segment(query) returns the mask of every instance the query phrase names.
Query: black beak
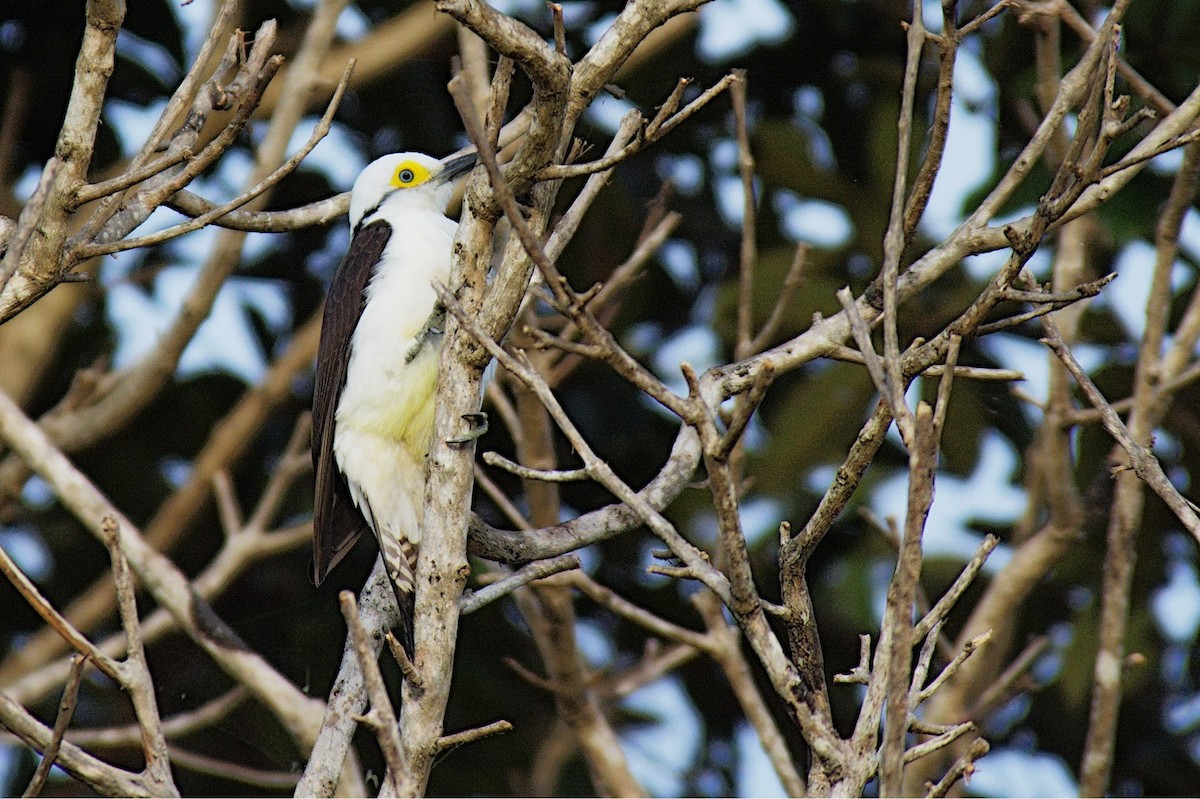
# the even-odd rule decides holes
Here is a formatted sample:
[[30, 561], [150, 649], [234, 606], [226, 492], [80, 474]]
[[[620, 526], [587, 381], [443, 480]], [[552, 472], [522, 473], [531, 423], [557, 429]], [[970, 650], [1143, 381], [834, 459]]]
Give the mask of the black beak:
[[438, 180], [442, 182], [448, 182], [471, 170], [477, 163], [477, 153], [472, 152], [464, 155], [447, 159], [442, 161], [443, 167], [442, 171], [438, 176]]

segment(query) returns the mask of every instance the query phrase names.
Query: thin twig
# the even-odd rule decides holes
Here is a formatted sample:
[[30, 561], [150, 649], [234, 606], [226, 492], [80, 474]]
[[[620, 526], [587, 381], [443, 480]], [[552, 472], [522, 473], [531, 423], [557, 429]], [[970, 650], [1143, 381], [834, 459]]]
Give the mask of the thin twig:
[[312, 462], [309, 452], [311, 429], [311, 414], [301, 413], [293, 428], [292, 436], [272, 471], [266, 486], [263, 490], [253, 511], [245, 523], [245, 531], [252, 533], [262, 533], [276, 517], [288, 491], [299, 477], [311, 470]]
[[[910, 452], [917, 446], [915, 424], [912, 412], [904, 401], [905, 382], [903, 378], [898, 337], [898, 285], [901, 259], [905, 241], [905, 204], [917, 78], [922, 50], [925, 43], [925, 32], [921, 2], [914, 0], [907, 35], [907, 54], [897, 132], [898, 136], [891, 205], [887, 229], [885, 234], [882, 272], [884, 357], [883, 361], [886, 377], [882, 390], [890, 405], [898, 429]], [[895, 794], [901, 789], [898, 782], [890, 784], [885, 777], [880, 790]]]
[[972, 742], [969, 748], [955, 762], [943, 777], [935, 784], [928, 785], [926, 797], [944, 797], [948, 795], [951, 788], [961, 779], [966, 783], [975, 770], [975, 763], [989, 752], [990, 746], [988, 742], [981, 737]]
[[1000, 0], [996, 4], [989, 8], [978, 16], [958, 28], [957, 32], [957, 36], [960, 40], [973, 33], [980, 27], [1004, 11], [1013, 6], [1013, 0]]
[[984, 691], [977, 696], [969, 711], [971, 718], [983, 718], [1006, 703], [1018, 693], [1037, 686], [1028, 674], [1034, 663], [1052, 646], [1052, 639], [1047, 635], [1040, 635], [1031, 640], [995, 681], [991, 682]]
[[747, 347], [747, 356], [760, 352], [766, 348], [775, 334], [803, 279], [803, 270], [812, 246], [806, 242], [799, 242], [796, 247], [792, 261], [781, 285], [775, 302], [767, 319]]
[[702, 633], [682, 627], [666, 620], [625, 599], [618, 594], [581, 571], [573, 576], [572, 583], [597, 604], [642, 627], [653, 634], [666, 639], [689, 645], [701, 651], [710, 651], [714, 644]]
[[718, 443], [713, 456], [719, 461], [725, 459], [740, 440], [752, 416], [761, 404], [775, 376], [775, 367], [770, 361], [765, 361], [759, 371], [749, 391], [737, 404], [732, 418], [725, 433]]
[[563, 9], [561, 3], [549, 2], [548, 5], [552, 13], [555, 48], [556, 52], [564, 57], [566, 56], [565, 37], [565, 32], [563, 16]]
[[969, 640], [955, 657], [938, 675], [928, 686], [917, 691], [912, 707], [914, 708], [925, 701], [934, 693], [958, 670], [962, 663], [991, 637], [991, 631], [989, 630]]
[[410, 689], [419, 693], [423, 688], [420, 675], [401, 643], [392, 632], [388, 630], [384, 637], [389, 650], [401, 671], [405, 679], [410, 684]]
[[892, 402], [887, 387], [887, 378], [883, 360], [877, 352], [871, 339], [870, 327], [862, 316], [849, 288], [844, 286], [836, 295], [847, 316], [857, 345], [876, 389], [888, 403], [890, 408]]
[[961, 336], [955, 334], [950, 337], [944, 369], [938, 389], [933, 418], [933, 429], [935, 438], [941, 440], [948, 410], [951, 391], [962, 340]]
[[222, 469], [215, 474], [212, 480], [213, 490], [222, 531], [227, 539], [241, 532], [243, 527], [242, 514], [233, 486], [233, 482], [228, 470]]
[[527, 467], [513, 461], [494, 451], [488, 451], [483, 454], [483, 460], [489, 465], [497, 467], [524, 479], [558, 483], [581, 481], [589, 478], [588, 470], [584, 468], [568, 470], [544, 470]]
[[0, 546], [0, 569], [18, 591], [45, 622], [73, 648], [78, 652], [86, 656], [97, 668], [119, 684], [121, 680], [119, 665], [101, 651], [85, 636], [81, 633], [46, 600], [34, 584], [15, 563], [4, 549]]
[[[939, 622], [932, 627], [924, 638], [921, 649], [914, 667], [909, 693], [909, 707], [915, 707], [914, 697], [919, 689], [924, 686], [931, 666], [934, 653], [937, 649], [944, 622]], [[912, 639], [917, 640], [915, 634]]]
[[24, 792], [22, 797], [34, 797], [40, 793], [50, 772], [58, 756], [59, 749], [76, 707], [83, 671], [87, 662], [87, 657], [77, 653], [71, 657], [71, 669], [61, 698], [50, 741], [43, 752], [34, 774]]
[[491, 736], [511, 731], [514, 726], [506, 720], [498, 720], [487, 725], [440, 737], [436, 743], [438, 751], [444, 752], [450, 749]]
[[483, 468], [476, 464], [474, 468], [475, 480], [484, 490], [487, 495], [518, 530], [526, 531], [535, 529], [534, 525], [530, 522], [516, 505], [491, 478]]
[[[904, 209], [903, 230], [905, 242], [910, 241], [927, 206], [936, 179], [942, 167], [942, 161], [951, 119], [954, 73], [958, 46], [961, 40], [957, 28], [958, 0], [946, 0], [942, 5], [943, 33], [933, 39], [939, 48], [939, 67], [936, 94], [927, 149]], [[911, 117], [905, 118], [911, 126]]]
[[299, 773], [288, 771], [269, 771], [255, 768], [232, 762], [227, 759], [210, 757], [170, 744], [169, 753], [173, 764], [191, 771], [245, 784], [269, 789], [289, 791], [297, 785], [300, 777]]
[[1159, 496], [1196, 540], [1200, 542], [1200, 519], [1193, 507], [1174, 487], [1149, 449], [1134, 442], [1123, 422], [1084, 371], [1066, 345], [1054, 322], [1048, 316], [1043, 318], [1043, 324], [1046, 334], [1042, 341], [1050, 347], [1067, 368], [1094, 407], [1101, 413], [1101, 421], [1105, 428], [1129, 456], [1131, 464], [1141, 479]]
[[99, 243], [80, 246], [74, 254], [76, 258], [83, 260], [91, 257], [155, 245], [207, 226], [217, 219], [243, 206], [270, 189], [292, 172], [328, 133], [354, 67], [354, 62], [350, 61], [325, 112], [302, 147], [267, 176], [233, 199], [181, 224], [148, 235], [106, 243]]
[[918, 621], [914, 627], [914, 637], [918, 639], [925, 637], [934, 625], [944, 621], [961, 596], [972, 582], [1000, 540], [995, 535], [987, 534], [974, 554], [951, 585], [925, 616]]
[[651, 124], [647, 126], [643, 136], [635, 139], [617, 152], [592, 162], [569, 165], [553, 165], [545, 167], [537, 174], [538, 180], [550, 180], [563, 179], [596, 173], [610, 169], [640, 151], [647, 145], [658, 140], [686, 121], [734, 82], [735, 78], [732, 74], [726, 76], [666, 120], [657, 125]]
[[[186, 736], [223, 720], [234, 709], [246, 700], [250, 693], [240, 684], [221, 696], [194, 709], [163, 720], [162, 726], [164, 734], [168, 739]], [[95, 748], [131, 746], [140, 743], [141, 729], [136, 725], [125, 725], [116, 727], [75, 729], [69, 733], [68, 740], [78, 745]]]
[[951, 727], [947, 731], [928, 741], [923, 742], [912, 747], [905, 751], [903, 761], [907, 764], [949, 745], [959, 738], [968, 733], [976, 730], [975, 723], [968, 721]]
[[157, 704], [152, 677], [147, 663], [136, 601], [136, 592], [128, 560], [125, 556], [119, 519], [110, 513], [101, 520], [101, 529], [110, 554], [118, 610], [126, 640], [127, 656], [121, 667], [122, 675], [121, 685], [130, 697], [141, 733], [141, 742], [146, 765], [144, 773], [152, 780], [174, 793], [178, 792], [171, 773], [168, 749]]
[[858, 664], [848, 673], [834, 674], [834, 683], [845, 684], [856, 684], [869, 685], [871, 678], [871, 671], [870, 667], [871, 657], [871, 636], [867, 634], [860, 634], [860, 656]]
[[542, 561], [536, 561], [526, 565], [496, 582], [465, 594], [460, 601], [460, 611], [462, 615], [467, 615], [531, 582], [555, 574], [580, 568], [579, 556], [573, 553]]
[[754, 291], [754, 273], [757, 257], [756, 234], [756, 204], [754, 192], [754, 160], [751, 152], [747, 127], [746, 106], [747, 83], [744, 70], [733, 70], [734, 80], [730, 86], [738, 150], [738, 166], [742, 185], [743, 213], [739, 257], [739, 271], [735, 355], [738, 360], [751, 355], [752, 333], [752, 318]]
[[126, 189], [166, 170], [191, 157], [192, 153], [185, 148], [169, 152], [161, 158], [124, 172], [110, 179], [99, 183], [86, 185], [77, 190], [74, 201], [81, 205]]

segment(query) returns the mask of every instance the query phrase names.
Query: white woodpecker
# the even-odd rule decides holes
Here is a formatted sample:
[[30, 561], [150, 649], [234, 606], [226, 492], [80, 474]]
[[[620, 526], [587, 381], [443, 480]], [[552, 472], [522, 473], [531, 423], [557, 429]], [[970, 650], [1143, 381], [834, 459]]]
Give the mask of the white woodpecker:
[[313, 403], [312, 455], [315, 473], [313, 579], [318, 585], [368, 527], [374, 532], [399, 604], [406, 632], [411, 632], [413, 575], [422, 527], [425, 460], [431, 444], [442, 319], [433, 284], [449, 282], [456, 222], [444, 216], [455, 179], [475, 165], [475, 154], [440, 161], [418, 152], [386, 155], [367, 166], [353, 185], [349, 211], [352, 239], [347, 255], [333, 278], [326, 301], [317, 361]]

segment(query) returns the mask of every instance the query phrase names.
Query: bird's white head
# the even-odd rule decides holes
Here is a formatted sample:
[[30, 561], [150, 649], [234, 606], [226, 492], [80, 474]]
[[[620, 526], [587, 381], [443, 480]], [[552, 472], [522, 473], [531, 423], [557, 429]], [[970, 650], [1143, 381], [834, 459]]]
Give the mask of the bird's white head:
[[410, 208], [443, 213], [453, 192], [453, 180], [471, 169], [477, 160], [474, 153], [441, 161], [423, 153], [405, 152], [386, 155], [374, 161], [364, 169], [354, 183], [351, 193], [349, 220], [352, 230], [357, 231], [361, 223], [382, 207]]

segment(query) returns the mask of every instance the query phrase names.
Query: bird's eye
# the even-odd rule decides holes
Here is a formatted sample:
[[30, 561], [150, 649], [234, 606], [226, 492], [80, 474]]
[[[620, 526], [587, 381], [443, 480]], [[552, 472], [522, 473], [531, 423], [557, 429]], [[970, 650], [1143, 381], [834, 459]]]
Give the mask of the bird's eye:
[[412, 160], [406, 160], [394, 166], [390, 182], [392, 188], [403, 189], [418, 186], [424, 183], [430, 176], [428, 170], [419, 163]]

